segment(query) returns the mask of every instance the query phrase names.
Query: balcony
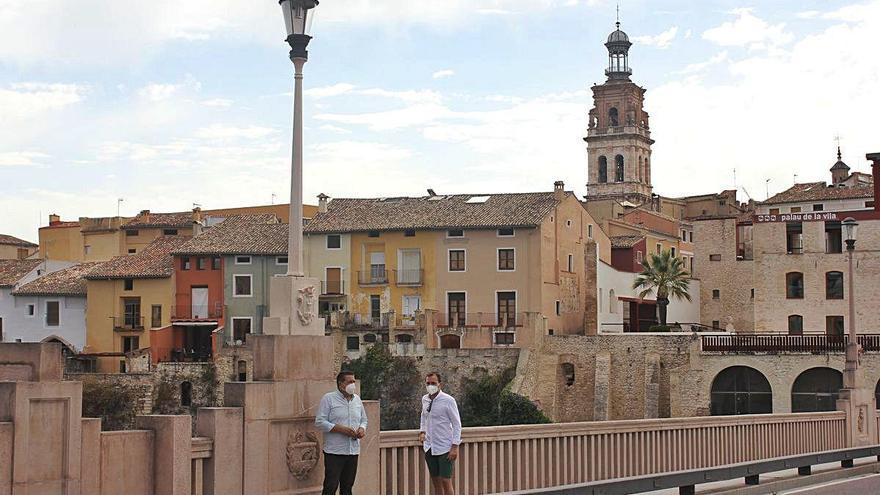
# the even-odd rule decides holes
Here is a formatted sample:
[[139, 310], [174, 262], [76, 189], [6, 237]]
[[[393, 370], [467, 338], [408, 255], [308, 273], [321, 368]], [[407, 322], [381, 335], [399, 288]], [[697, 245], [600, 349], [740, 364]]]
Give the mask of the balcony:
[[114, 329], [115, 331], [122, 332], [143, 331], [145, 327], [144, 325], [145, 319], [143, 316], [137, 315], [126, 315], [122, 317], [112, 317]]
[[436, 313], [434, 316], [434, 324], [435, 328], [442, 329], [452, 328], [459, 329], [479, 329], [483, 328], [504, 329], [513, 329], [522, 327], [525, 320], [525, 313], [519, 313], [511, 314], [483, 313], [480, 312], [476, 313]]
[[215, 320], [223, 317], [223, 304], [216, 302], [213, 304], [196, 305], [188, 304], [184, 304], [172, 306], [171, 311], [171, 317], [172, 321], [190, 320]]
[[[770, 354], [781, 353], [805, 353], [820, 354], [844, 352], [848, 339], [848, 335], [832, 335], [820, 334], [808, 335], [764, 334], [744, 335], [702, 335], [702, 350], [706, 352], [717, 352], [737, 354], [743, 354], [766, 353]], [[880, 352], [880, 334], [859, 334], [856, 339], [864, 352]]]
[[395, 272], [396, 284], [398, 286], [419, 286], [423, 285], [424, 279], [424, 270], [420, 269], [410, 269], [406, 270], [398, 270]]
[[345, 295], [345, 280], [326, 280], [321, 282], [321, 295], [331, 296], [332, 295]]
[[386, 270], [384, 266], [378, 267], [378, 266], [366, 271], [358, 271], [358, 283], [362, 286], [375, 286], [388, 285], [390, 271]]

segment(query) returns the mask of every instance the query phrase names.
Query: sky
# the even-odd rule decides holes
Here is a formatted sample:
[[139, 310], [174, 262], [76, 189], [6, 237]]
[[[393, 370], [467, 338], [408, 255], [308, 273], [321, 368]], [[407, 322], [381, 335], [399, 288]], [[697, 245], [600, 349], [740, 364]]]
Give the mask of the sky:
[[[50, 212], [63, 217], [133, 215], [141, 210], [176, 211], [286, 202], [289, 194], [293, 75], [277, 0], [153, 0], [147, 3], [112, 0], [0, 0], [0, 232], [35, 241]], [[614, 27], [616, 2], [599, 0], [322, 0], [316, 13], [305, 76], [304, 118], [305, 196], [310, 203], [322, 191], [332, 197], [419, 196], [430, 187], [440, 194], [550, 191], [556, 179], [581, 196], [586, 193], [587, 161], [584, 141], [593, 84], [603, 83], [607, 52], [603, 43]], [[839, 136], [844, 160], [855, 170], [870, 171], [864, 153], [880, 151], [880, 1], [833, 1], [621, 0], [620, 25], [635, 43], [629, 52], [634, 82], [644, 87], [654, 140], [652, 164], [654, 191], [667, 197], [700, 194], [738, 187], [740, 200], [761, 200], [798, 182], [829, 180]]]

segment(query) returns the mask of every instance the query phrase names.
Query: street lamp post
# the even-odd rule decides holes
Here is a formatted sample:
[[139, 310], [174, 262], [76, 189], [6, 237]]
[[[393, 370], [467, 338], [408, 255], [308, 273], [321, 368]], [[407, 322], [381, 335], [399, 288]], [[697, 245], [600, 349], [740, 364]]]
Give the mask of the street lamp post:
[[288, 245], [288, 276], [303, 277], [303, 190], [302, 186], [303, 166], [303, 142], [302, 91], [303, 68], [308, 58], [307, 46], [312, 38], [309, 34], [314, 14], [314, 8], [319, 4], [319, 0], [280, 0], [279, 3], [282, 8], [287, 35], [286, 40], [291, 47], [290, 58], [295, 68], [294, 110], [290, 207], [290, 223]]
[[847, 278], [848, 306], [848, 331], [849, 341], [846, 348], [845, 382], [843, 387], [850, 388], [855, 388], [862, 384], [857, 384], [858, 380], [857, 370], [859, 363], [858, 346], [856, 330], [855, 305], [853, 261], [858, 223], [852, 217], [848, 217], [841, 224], [847, 252], [848, 256], [848, 274]]

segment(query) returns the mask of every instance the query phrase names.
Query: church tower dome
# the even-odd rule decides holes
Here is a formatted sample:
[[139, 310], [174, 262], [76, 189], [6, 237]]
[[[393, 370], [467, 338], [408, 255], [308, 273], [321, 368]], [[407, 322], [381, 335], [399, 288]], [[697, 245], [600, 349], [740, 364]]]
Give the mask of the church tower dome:
[[609, 80], [624, 80], [628, 81], [632, 73], [628, 63], [628, 51], [632, 45], [627, 34], [620, 29], [619, 19], [616, 23], [617, 29], [609, 35], [605, 44], [609, 54], [608, 59], [608, 67], [605, 72]]

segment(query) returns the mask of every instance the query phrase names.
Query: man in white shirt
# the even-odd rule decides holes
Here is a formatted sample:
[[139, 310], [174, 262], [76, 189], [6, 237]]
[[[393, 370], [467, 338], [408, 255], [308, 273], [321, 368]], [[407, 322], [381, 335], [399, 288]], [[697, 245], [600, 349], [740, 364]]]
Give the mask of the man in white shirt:
[[356, 476], [358, 459], [360, 448], [360, 439], [364, 437], [367, 426], [367, 417], [361, 399], [355, 394], [356, 388], [354, 372], [342, 371], [336, 376], [337, 390], [324, 395], [320, 402], [315, 421], [316, 428], [323, 432], [323, 446], [325, 474], [322, 495], [336, 495], [338, 489], [340, 495], [351, 495]]
[[419, 438], [425, 452], [425, 459], [436, 495], [455, 495], [454, 487], [452, 482], [453, 464], [458, 456], [458, 452], [461, 441], [461, 422], [457, 403], [453, 397], [441, 391], [441, 378], [438, 372], [431, 372], [426, 377], [426, 387], [427, 393], [422, 398], [422, 403]]

